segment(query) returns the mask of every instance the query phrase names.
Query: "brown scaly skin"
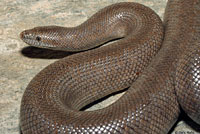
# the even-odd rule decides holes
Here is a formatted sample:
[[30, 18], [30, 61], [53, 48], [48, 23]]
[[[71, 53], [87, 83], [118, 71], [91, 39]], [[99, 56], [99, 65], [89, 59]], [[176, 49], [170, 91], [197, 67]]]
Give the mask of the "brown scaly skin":
[[[70, 134], [74, 133], [83, 134], [142, 134], [166, 134], [175, 122], [180, 112], [180, 105], [195, 122], [200, 123], [200, 0], [169, 0], [167, 6], [164, 20], [165, 32], [164, 42], [162, 23], [156, 14], [150, 9], [135, 3], [123, 3], [115, 4], [105, 8], [93, 16], [84, 23], [77, 27], [73, 28], [66, 28], [53, 26], [45, 27], [39, 27], [22, 32], [20, 36], [24, 42], [33, 46], [70, 51], [86, 50], [115, 38], [123, 38], [117, 42], [110, 45], [72, 55], [58, 61], [50, 65], [37, 74], [29, 84], [22, 98], [21, 111], [21, 127], [24, 134]], [[93, 111], [78, 111], [84, 106], [96, 100], [113, 92], [126, 88], [130, 87], [126, 93], [118, 100], [106, 108]], [[138, 74], [142, 71], [140, 77], [136, 80]], [[160, 48], [162, 42], [162, 47]]]

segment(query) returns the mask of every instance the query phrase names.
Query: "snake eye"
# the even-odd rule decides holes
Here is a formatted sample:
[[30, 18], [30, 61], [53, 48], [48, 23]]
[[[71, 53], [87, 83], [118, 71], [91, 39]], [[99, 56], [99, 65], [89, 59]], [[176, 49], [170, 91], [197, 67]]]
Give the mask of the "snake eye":
[[41, 37], [37, 36], [36, 39], [37, 41], [41, 41]]

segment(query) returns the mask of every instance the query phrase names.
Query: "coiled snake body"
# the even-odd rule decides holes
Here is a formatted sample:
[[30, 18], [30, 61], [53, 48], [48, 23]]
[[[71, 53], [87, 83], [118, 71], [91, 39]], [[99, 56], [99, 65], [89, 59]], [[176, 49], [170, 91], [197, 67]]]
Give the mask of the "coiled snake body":
[[[70, 134], [74, 133], [87, 134], [91, 133], [106, 134], [118, 133], [122, 134], [143, 134], [147, 133], [160, 134], [166, 134], [175, 122], [180, 112], [180, 106], [195, 122], [200, 123], [200, 0], [169, 0], [167, 6], [164, 21], [165, 33], [163, 36], [163, 30], [162, 23], [158, 16], [150, 9], [137, 3], [118, 3], [107, 7], [101, 10], [85, 22], [74, 28], [67, 28], [54, 26], [38, 27], [28, 30], [23, 31], [20, 35], [23, 41], [33, 46], [70, 51], [86, 50], [113, 39], [120, 39], [118, 41], [106, 46], [101, 47], [69, 56], [58, 61], [50, 65], [41, 71], [29, 84], [22, 98], [20, 119], [23, 134], [47, 134], [58, 133], [62, 134], [66, 133]], [[115, 91], [117, 91], [130, 87], [124, 95], [114, 103], [105, 108], [93, 111], [79, 111], [82, 107], [94, 101]]]

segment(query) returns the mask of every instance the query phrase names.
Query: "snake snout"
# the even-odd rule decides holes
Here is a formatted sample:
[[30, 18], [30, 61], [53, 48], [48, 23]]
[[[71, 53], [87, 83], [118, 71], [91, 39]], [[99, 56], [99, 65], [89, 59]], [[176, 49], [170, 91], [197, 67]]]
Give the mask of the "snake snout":
[[38, 42], [35, 37], [34, 33], [31, 32], [31, 30], [25, 30], [21, 32], [20, 35], [21, 40], [26, 43], [32, 46], [37, 46], [38, 44]]
[[24, 31], [20, 33], [20, 38], [23, 39], [24, 39], [24, 34], [25, 36], [26, 31]]
[[32, 34], [29, 32], [27, 31], [29, 30], [25, 30], [20, 33], [20, 37], [23, 41], [27, 39], [31, 39], [32, 38]]

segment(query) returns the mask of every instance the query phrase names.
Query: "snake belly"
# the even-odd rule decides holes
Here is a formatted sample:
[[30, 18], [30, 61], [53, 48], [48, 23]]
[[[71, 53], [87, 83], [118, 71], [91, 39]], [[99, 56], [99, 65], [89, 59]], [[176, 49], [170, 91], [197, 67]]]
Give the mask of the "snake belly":
[[[20, 35], [21, 39], [28, 44], [33, 46], [52, 49], [68, 51], [84, 51], [64, 58], [46, 67], [31, 80], [24, 93], [21, 104], [20, 121], [23, 134], [110, 134], [166, 134], [177, 120], [180, 112], [180, 106], [195, 122], [200, 123], [200, 0], [168, 0], [164, 18], [164, 31], [163, 24], [158, 16], [150, 9], [137, 3], [122, 2], [106, 7], [95, 14], [85, 22], [76, 27], [43, 26], [23, 31]], [[96, 100], [127, 87], [129, 88], [123, 96], [114, 103], [105, 108], [93, 111], [80, 111], [81, 108]], [[119, 39], [118, 41], [106, 46], [87, 50], [114, 39]]]

